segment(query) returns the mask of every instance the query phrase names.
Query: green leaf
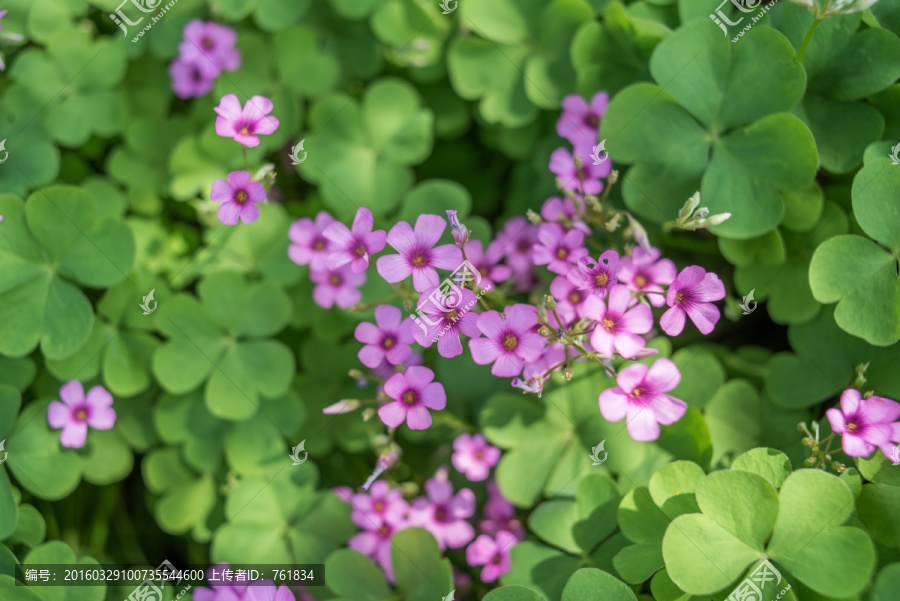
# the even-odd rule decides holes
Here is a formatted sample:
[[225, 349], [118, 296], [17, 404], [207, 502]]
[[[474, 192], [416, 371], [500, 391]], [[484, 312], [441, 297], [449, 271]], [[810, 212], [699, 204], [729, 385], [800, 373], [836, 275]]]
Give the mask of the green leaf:
[[582, 568], [573, 574], [567, 583], [562, 595], [561, 601], [580, 601], [598, 596], [605, 601], [638, 601], [633, 592], [627, 585], [605, 572], [592, 568]]
[[884, 567], [879, 573], [872, 588], [870, 601], [889, 601], [896, 592], [900, 586], [900, 563], [893, 563]]
[[616, 485], [608, 476], [601, 474], [590, 474], [580, 482], [576, 495], [577, 514], [579, 519], [574, 526], [574, 539], [582, 549], [589, 552], [616, 529], [616, 517], [621, 496]]
[[698, 488], [696, 494], [697, 502], [703, 514], [744, 543], [761, 552], [775, 522], [779, 510], [777, 493], [774, 487], [763, 477], [753, 473], [736, 470], [722, 470], [711, 473]]
[[665, 563], [663, 558], [661, 546], [657, 544], [639, 544], [626, 547], [615, 556], [613, 562], [616, 570], [626, 582], [633, 584], [639, 584], [647, 580], [658, 570], [664, 567]]
[[502, 576], [500, 581], [504, 586], [517, 585], [529, 588], [539, 592], [548, 599], [559, 599], [569, 578], [581, 566], [581, 560], [551, 548], [529, 541], [525, 541], [514, 546], [510, 552], [512, 569]]
[[[88, 556], [77, 558], [74, 551], [62, 541], [49, 541], [31, 550], [22, 562], [25, 567], [35, 564], [53, 564], [64, 566], [82, 567], [86, 569], [97, 569], [99, 565], [96, 559]], [[43, 601], [103, 601], [106, 595], [107, 587], [105, 583], [100, 585], [61, 587], [34, 587], [30, 589]], [[18, 590], [12, 598], [20, 599]], [[19, 591], [23, 587], [18, 587]]]
[[680, 384], [670, 392], [671, 395], [684, 401], [691, 407], [702, 408], [710, 401], [725, 381], [724, 371], [719, 363], [709, 351], [699, 347], [690, 347], [678, 350], [671, 358], [682, 373]]
[[484, 601], [546, 601], [546, 598], [532, 589], [521, 586], [506, 586], [493, 589], [484, 597]]
[[330, 589], [339, 595], [346, 598], [361, 601], [382, 601], [393, 596], [392, 592], [385, 582], [384, 576], [381, 569], [368, 557], [356, 551], [349, 549], [342, 549], [335, 552], [326, 559], [325, 566], [325, 579]]
[[574, 528], [578, 515], [575, 501], [567, 499], [554, 499], [540, 504], [529, 517], [528, 524], [529, 529], [537, 536], [546, 542], [565, 551], [576, 555], [580, 554], [580, 548], [574, 537]]
[[[32, 494], [42, 499], [51, 500], [59, 500], [69, 495], [77, 486], [81, 479], [82, 471], [81, 460], [74, 450], [61, 448], [59, 441], [59, 431], [49, 429], [46, 419], [47, 403], [32, 403], [20, 413], [18, 429], [12, 434], [7, 442], [6, 449], [9, 454], [6, 464], [21, 485]], [[88, 443], [91, 438], [96, 432], [88, 432]]]
[[870, 483], [863, 486], [860, 494], [856, 501], [857, 513], [873, 538], [882, 545], [893, 547], [900, 545], [900, 487], [874, 483]]
[[854, 178], [852, 191], [853, 211], [861, 228], [872, 238], [888, 247], [895, 255], [900, 253], [900, 208], [890, 199], [900, 185], [900, 174], [886, 159], [865, 165]]
[[411, 601], [428, 601], [441, 598], [453, 589], [451, 568], [449, 560], [442, 558], [437, 543], [429, 532], [420, 528], [407, 528], [393, 535], [391, 542], [391, 557], [398, 588], [402, 593], [404, 599]]
[[[0, 540], [8, 538], [16, 529], [19, 517], [17, 503], [14, 497], [10, 482], [6, 472], [5, 468], [0, 467]], [[6, 454], [4, 453], [4, 461]]]
[[15, 530], [8, 540], [9, 543], [21, 543], [30, 547], [34, 547], [40, 544], [44, 539], [46, 535], [46, 523], [42, 515], [33, 505], [27, 504], [22, 504], [18, 506], [18, 523]]
[[747, 471], [757, 474], [763, 477], [776, 489], [780, 488], [786, 478], [791, 474], [792, 470], [790, 461], [784, 453], [775, 449], [767, 448], [756, 448], [737, 456], [732, 464], [732, 469]]

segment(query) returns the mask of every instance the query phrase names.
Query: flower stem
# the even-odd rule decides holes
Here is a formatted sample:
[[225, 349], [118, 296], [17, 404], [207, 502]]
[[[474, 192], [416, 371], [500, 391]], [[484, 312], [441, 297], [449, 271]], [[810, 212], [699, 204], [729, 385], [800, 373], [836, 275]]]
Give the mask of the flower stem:
[[796, 58], [798, 62], [802, 62], [804, 56], [808, 46], [816, 29], [823, 20], [816, 19], [812, 24], [808, 30], [799, 50]]
[[245, 169], [248, 173], [250, 170], [249, 164], [246, 147], [242, 147], [242, 151], [245, 168]]

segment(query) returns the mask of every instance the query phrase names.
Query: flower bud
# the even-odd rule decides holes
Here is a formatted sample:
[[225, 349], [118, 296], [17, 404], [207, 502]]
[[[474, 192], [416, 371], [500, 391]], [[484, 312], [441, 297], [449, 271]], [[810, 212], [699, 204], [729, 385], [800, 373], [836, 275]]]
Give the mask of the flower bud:
[[347, 373], [350, 377], [355, 379], [364, 378], [364, 375], [360, 370], [356, 369], [352, 369]]
[[619, 174], [618, 170], [612, 170], [610, 174], [607, 178], [607, 180], [608, 184], [612, 185], [616, 183], [618, 179]]
[[690, 197], [679, 211], [678, 213], [677, 222], [681, 223], [688, 219], [699, 205], [700, 200], [700, 196], [699, 192], [697, 192]]
[[579, 155], [574, 155], [574, 160], [576, 171], [580, 171], [583, 167], [583, 160], [581, 156]]
[[535, 224], [540, 224], [544, 222], [543, 218], [538, 214], [529, 208], [526, 212], [526, 216], [530, 223]]
[[721, 214], [713, 215], [707, 219], [707, 225], [711, 227], [719, 225], [724, 222], [731, 217], [731, 213], [726, 212]]
[[808, 466], [806, 467], [811, 467], [815, 465], [817, 461], [815, 457], [809, 457], [804, 461], [804, 465]]
[[548, 310], [555, 310], [557, 305], [555, 299], [552, 295], [545, 295], [544, 299], [546, 306]]
[[573, 374], [573, 370], [570, 365], [566, 365], [563, 371], [563, 375], [564, 377], [567, 381], [572, 379]]
[[543, 337], [547, 338], [552, 337], [553, 333], [549, 328], [545, 326], [541, 326], [539, 329], [538, 334]]
[[355, 399], [345, 399], [328, 406], [323, 409], [322, 412], [330, 415], [348, 413], [353, 411], [360, 406], [360, 401]]
[[458, 219], [456, 210], [446, 210], [451, 226], [453, 236], [456, 243], [460, 248], [464, 248], [469, 239], [470, 232]]

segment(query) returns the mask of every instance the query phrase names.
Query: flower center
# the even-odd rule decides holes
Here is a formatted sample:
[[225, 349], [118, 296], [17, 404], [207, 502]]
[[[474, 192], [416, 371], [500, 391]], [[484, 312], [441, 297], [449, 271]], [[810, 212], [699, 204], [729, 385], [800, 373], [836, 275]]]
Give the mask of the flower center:
[[325, 241], [320, 238], [314, 241], [312, 245], [312, 249], [318, 251], [324, 250], [326, 248], [326, 244]]
[[516, 336], [512, 335], [513, 334], [509, 334], [505, 336], [503, 341], [503, 345], [506, 349], [510, 350], [514, 350], [517, 346], [518, 342]]
[[425, 259], [422, 255], [417, 255], [415, 256], [414, 256], [411, 262], [413, 266], [418, 267], [424, 267], [426, 262]]
[[359, 244], [354, 247], [353, 254], [357, 257], [361, 258], [366, 255], [367, 251], [366, 247], [362, 244]]
[[492, 557], [492, 558], [490, 562], [491, 563], [496, 565], [501, 563], [502, 561], [502, 556], [499, 552]]
[[577, 292], [571, 292], [568, 298], [571, 304], [577, 304], [582, 301], [581, 300], [581, 295]]
[[587, 124], [592, 127], [595, 128], [599, 125], [600, 120], [596, 115], [592, 114], [587, 118]]
[[584, 168], [583, 168], [578, 171], [578, 172], [577, 176], [579, 181], [583, 183], [585, 181], [590, 178], [587, 172]]
[[403, 403], [409, 406], [414, 405], [417, 400], [417, 396], [414, 391], [408, 390], [403, 394], [401, 398]]
[[390, 534], [390, 529], [388, 525], [387, 524], [383, 524], [378, 530], [378, 532], [381, 536], [386, 537]]
[[680, 292], [676, 292], [675, 299], [675, 303], [678, 304], [682, 304], [684, 300], [684, 296], [683, 292], [679, 291]]
[[860, 428], [859, 424], [854, 421], [847, 421], [846, 424], [846, 431], [849, 433], [854, 433], [859, 432]]
[[212, 40], [208, 38], [204, 38], [202, 41], [202, 46], [206, 49], [211, 49], [215, 46]]
[[459, 314], [457, 310], [453, 309], [451, 310], [445, 314], [445, 319], [449, 321], [454, 322], [458, 320], [459, 318]]
[[337, 274], [333, 274], [329, 276], [329, 281], [331, 285], [336, 286], [340, 285], [342, 283], [342, 279], [340, 275]]
[[641, 275], [637, 275], [634, 279], [634, 283], [638, 288], [642, 288], [647, 285], [647, 279], [645, 276]]
[[240, 191], [237, 191], [234, 198], [236, 202], [242, 204], [247, 201], [248, 197], [247, 193], [243, 190], [238, 190]]
[[241, 127], [239, 131], [240, 134], [245, 136], [250, 134], [250, 132], [249, 127], [245, 125], [246, 126]]
[[612, 331], [615, 326], [615, 322], [612, 319], [608, 318], [604, 318], [602, 321], [602, 327], [609, 332], [613, 332]]
[[527, 241], [523, 240], [517, 243], [517, 250], [521, 253], [525, 253], [531, 249], [531, 245], [529, 245]]
[[443, 506], [439, 506], [435, 509], [434, 516], [436, 521], [443, 522], [447, 521], [448, 515], [448, 511]]
[[563, 260], [567, 258], [568, 254], [569, 254], [567, 249], [563, 248], [558, 248], [556, 252], [556, 254], [557, 258]]
[[598, 286], [604, 286], [608, 283], [609, 279], [607, 275], [604, 273], [600, 273], [595, 277], [595, 281]]
[[632, 396], [635, 397], [639, 398], [642, 396], [642, 392], [640, 388], [634, 388], [634, 390], [632, 392]]
[[373, 507], [376, 512], [380, 512], [384, 511], [385, 507], [385, 505], [383, 501], [379, 500], [374, 503]]
[[87, 411], [84, 409], [78, 409], [75, 413], [75, 419], [80, 422], [84, 422], [87, 418]]
[[383, 339], [382, 343], [382, 347], [385, 349], [389, 349], [393, 348], [396, 344], [396, 343], [395, 339], [391, 336], [387, 336]]

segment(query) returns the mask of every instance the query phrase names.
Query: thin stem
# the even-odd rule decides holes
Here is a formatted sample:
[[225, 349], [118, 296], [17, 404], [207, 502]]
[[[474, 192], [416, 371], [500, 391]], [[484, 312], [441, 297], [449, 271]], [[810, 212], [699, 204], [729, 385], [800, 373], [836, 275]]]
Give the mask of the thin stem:
[[812, 24], [808, 30], [799, 50], [796, 58], [798, 62], [801, 62], [810, 43], [813, 35], [822, 20], [816, 19]]
[[249, 162], [248, 159], [246, 147], [242, 147], [242, 151], [245, 168], [246, 172], [250, 172]]
[[445, 411], [441, 411], [434, 414], [437, 420], [445, 425], [452, 427], [456, 429], [471, 433], [477, 431], [476, 427]]

